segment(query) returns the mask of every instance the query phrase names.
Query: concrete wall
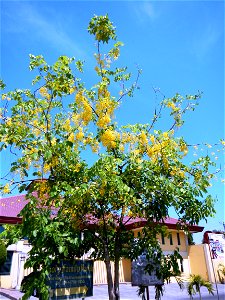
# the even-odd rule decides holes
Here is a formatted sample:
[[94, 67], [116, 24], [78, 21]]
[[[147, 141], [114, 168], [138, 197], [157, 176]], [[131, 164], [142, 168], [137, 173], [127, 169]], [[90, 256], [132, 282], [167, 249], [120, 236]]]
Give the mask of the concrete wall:
[[188, 250], [189, 255], [190, 267], [191, 274], [200, 275], [206, 280], [210, 279], [209, 278], [209, 275], [207, 265], [206, 266], [205, 245], [203, 244], [201, 245], [193, 245], [189, 246], [189, 252]]
[[200, 245], [193, 245], [189, 246], [189, 255], [191, 274], [200, 275], [206, 280], [211, 281], [209, 282], [215, 283], [215, 282], [219, 283], [218, 266], [221, 262], [224, 266], [225, 262], [224, 259], [219, 258], [217, 259], [212, 259], [211, 256], [210, 249], [208, 244], [202, 244]]
[[[95, 261], [94, 264], [93, 279], [93, 283], [96, 284], [105, 284], [107, 283], [107, 279], [105, 263], [102, 261]], [[128, 282], [132, 281], [131, 280], [131, 264], [130, 260], [124, 259], [125, 260], [121, 260], [119, 266], [119, 279], [121, 283]], [[115, 264], [111, 263], [111, 267], [112, 275], [114, 272], [114, 265]]]

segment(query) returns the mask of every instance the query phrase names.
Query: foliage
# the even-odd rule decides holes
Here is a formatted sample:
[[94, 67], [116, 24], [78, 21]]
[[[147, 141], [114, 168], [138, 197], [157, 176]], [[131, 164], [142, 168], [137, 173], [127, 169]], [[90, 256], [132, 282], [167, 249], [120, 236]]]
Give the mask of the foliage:
[[201, 299], [202, 299], [200, 290], [202, 286], [203, 287], [207, 288], [207, 289], [209, 293], [210, 294], [214, 295], [213, 291], [214, 291], [212, 284], [208, 281], [204, 280], [200, 275], [196, 275], [192, 274], [189, 279], [189, 281], [187, 287], [188, 294], [192, 297], [190, 298], [193, 299], [193, 295], [197, 294], [195, 293], [199, 293], [200, 300]]
[[0, 266], [6, 261], [7, 255], [7, 251], [4, 241], [0, 239]]
[[194, 239], [193, 238], [193, 234], [189, 233], [188, 236], [188, 245], [195, 245]]
[[220, 282], [223, 283], [224, 283], [225, 279], [225, 265], [221, 263], [218, 265], [218, 270], [217, 270], [219, 277]]
[[[9, 231], [10, 241], [15, 230], [17, 237], [27, 237], [33, 246], [26, 267], [33, 267], [35, 273], [41, 271], [42, 297], [46, 299], [45, 277], [47, 278], [51, 262], [66, 258], [78, 257], [92, 248], [92, 257], [104, 260], [106, 265], [109, 295], [109, 299], [119, 299], [119, 261], [121, 257], [135, 258], [147, 248], [149, 258], [163, 264], [159, 275], [167, 280], [172, 274], [169, 269], [176, 270], [178, 253], [165, 258], [160, 250], [157, 236], [161, 231], [166, 235], [166, 228], [155, 224], [163, 221], [169, 214], [169, 208], [173, 207], [179, 217], [178, 228], [189, 231], [185, 223], [196, 224], [214, 213], [213, 200], [208, 191], [213, 174], [212, 169], [213, 165], [208, 154], [191, 162], [187, 159], [189, 144], [184, 138], [176, 136], [176, 129], [183, 125], [185, 112], [194, 111], [201, 94], [182, 96], [178, 94], [168, 99], [164, 98], [148, 124], [139, 124], [118, 126], [115, 119], [116, 111], [126, 97], [131, 97], [137, 88], [141, 70], [137, 70], [137, 76], [130, 85], [131, 76], [126, 67], [113, 67], [113, 63], [119, 58], [122, 43], [116, 40], [115, 28], [107, 16], [95, 16], [89, 23], [88, 31], [95, 37], [97, 44], [95, 73], [97, 79], [95, 84], [89, 89], [79, 77], [83, 71], [83, 62], [61, 55], [53, 65], [48, 65], [43, 56], [30, 55], [30, 71], [36, 72], [31, 89], [17, 89], [2, 94], [3, 107], [1, 111], [1, 121], [0, 134], [1, 138], [0, 151], [8, 149], [16, 156], [9, 173], [15, 175], [14, 179], [3, 178], [7, 182], [0, 187], [5, 195], [18, 186], [20, 192], [27, 190], [27, 198], [29, 202], [22, 211], [23, 223]], [[136, 240], [132, 231], [127, 229], [128, 222], [142, 216], [146, 221], [146, 226]], [[163, 130], [157, 126], [163, 110], [168, 110], [168, 130]], [[115, 262], [114, 283], [110, 267], [110, 259]], [[93, 152], [93, 163], [88, 162], [87, 155]], [[33, 282], [27, 295], [32, 293]], [[84, 239], [79, 238], [82, 230]], [[111, 46], [111, 40], [115, 40], [115, 44]], [[107, 50], [103, 52], [102, 46]]]
[[25, 300], [30, 299], [31, 294], [32, 295], [37, 297], [40, 299], [44, 299], [48, 297], [49, 297], [49, 292], [47, 288], [46, 290], [46, 278], [42, 271], [35, 271], [24, 277], [21, 284], [21, 291], [24, 292], [23, 299]]

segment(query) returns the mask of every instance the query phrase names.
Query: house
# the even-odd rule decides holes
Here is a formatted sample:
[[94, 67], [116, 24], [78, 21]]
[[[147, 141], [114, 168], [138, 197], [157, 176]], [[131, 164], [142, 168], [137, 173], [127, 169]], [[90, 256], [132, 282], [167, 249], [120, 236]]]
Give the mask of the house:
[[[7, 260], [4, 265], [0, 267], [0, 277], [1, 287], [6, 288], [19, 288], [22, 280], [24, 276], [24, 266], [25, 260], [28, 255], [28, 253], [31, 248], [27, 241], [19, 241], [19, 243], [8, 246], [7, 251]], [[16, 195], [18, 196], [13, 196], [5, 198], [0, 199], [0, 232], [4, 231], [3, 225], [7, 224], [14, 225], [22, 222], [22, 219], [18, 215], [27, 203], [28, 202], [25, 198], [25, 195]]]
[[[8, 259], [3, 268], [0, 269], [0, 276], [1, 286], [7, 288], [19, 288], [23, 277], [28, 274], [32, 270], [24, 270], [24, 263], [32, 246], [25, 240], [17, 242], [17, 244], [11, 245], [7, 248], [8, 254]], [[183, 258], [183, 262], [180, 266], [181, 272], [187, 275], [191, 273], [190, 252], [190, 247], [188, 244], [188, 239], [183, 230], [178, 230], [177, 225], [178, 220], [173, 218], [165, 218], [163, 225], [167, 227], [170, 233], [169, 238], [162, 235], [158, 237], [160, 243], [164, 254], [170, 254], [178, 247]], [[26, 194], [22, 195], [14, 196], [0, 199], [0, 231], [3, 231], [3, 224], [17, 224], [22, 222], [22, 218], [18, 216], [20, 212], [28, 202], [26, 199]], [[96, 261], [94, 264], [94, 284], [101, 284], [106, 283], [106, 274], [104, 262], [100, 261]], [[124, 259], [120, 263], [120, 282], [131, 282], [131, 261]], [[133, 230], [136, 236], [146, 224], [146, 220], [142, 218], [134, 218], [136, 219], [125, 220], [126, 226], [129, 230]], [[196, 225], [189, 226], [190, 233], [202, 232], [204, 228]], [[112, 268], [113, 270], [113, 263]]]

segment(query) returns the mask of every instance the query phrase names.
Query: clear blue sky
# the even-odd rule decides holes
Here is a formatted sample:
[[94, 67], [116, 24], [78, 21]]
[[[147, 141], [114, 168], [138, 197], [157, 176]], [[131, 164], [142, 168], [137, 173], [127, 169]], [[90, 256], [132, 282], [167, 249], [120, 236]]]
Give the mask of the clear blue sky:
[[[93, 72], [93, 54], [95, 50], [94, 41], [88, 34], [86, 28], [91, 17], [95, 14], [99, 15], [108, 13], [110, 18], [117, 28], [118, 39], [124, 42], [120, 60], [121, 65], [127, 65], [129, 69], [135, 73], [137, 63], [144, 70], [139, 83], [141, 90], [137, 91], [134, 98], [127, 101], [118, 114], [118, 122], [123, 123], [144, 123], [150, 121], [156, 102], [152, 86], [160, 89], [169, 98], [176, 93], [187, 94], [195, 93], [199, 90], [204, 92], [200, 105], [194, 113], [188, 116], [184, 128], [176, 135], [184, 135], [189, 144], [203, 142], [213, 143], [224, 137], [224, 1], [79, 1], [9, 1], [1, 0], [1, 75], [9, 89], [20, 88], [29, 88], [33, 74], [28, 71], [29, 54], [42, 54], [50, 64], [54, 62], [60, 54], [72, 56], [86, 61], [85, 72], [85, 81], [90, 86], [94, 83]], [[224, 185], [219, 182], [221, 174], [211, 189], [213, 195], [219, 199], [216, 205], [217, 212], [216, 217], [208, 219], [208, 224], [199, 223], [207, 229], [222, 229], [220, 222], [224, 221]], [[11, 157], [3, 153], [1, 160], [1, 174], [5, 173]], [[223, 153], [219, 160], [224, 166]], [[201, 241], [202, 236], [198, 235], [197, 241]]]

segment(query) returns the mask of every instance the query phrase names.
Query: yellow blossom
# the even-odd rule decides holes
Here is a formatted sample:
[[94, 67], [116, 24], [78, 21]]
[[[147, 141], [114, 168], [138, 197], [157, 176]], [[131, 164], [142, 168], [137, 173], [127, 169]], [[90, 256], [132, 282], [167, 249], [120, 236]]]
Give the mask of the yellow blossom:
[[36, 120], [33, 120], [33, 126], [37, 127], [38, 125], [38, 120], [34, 119]]
[[150, 137], [150, 140], [153, 144], [155, 142], [155, 138], [152, 134]]
[[147, 145], [148, 141], [146, 134], [144, 131], [142, 131], [139, 137], [140, 137], [140, 143], [143, 145]]
[[43, 170], [44, 173], [48, 173], [50, 170], [50, 166], [46, 163], [45, 162], [43, 169]]
[[115, 139], [116, 141], [116, 135], [114, 131], [110, 129], [108, 129], [102, 134], [101, 139], [103, 146], [111, 148], [115, 148], [116, 144]]
[[75, 100], [79, 107], [80, 106], [81, 106], [86, 99], [83, 95], [83, 91], [81, 90], [79, 91], [78, 91], [75, 97]]
[[147, 147], [147, 155], [151, 158], [154, 153], [153, 149], [151, 148], [153, 147]]
[[163, 137], [167, 139], [168, 137], [168, 132], [163, 132]]
[[6, 183], [6, 184], [3, 189], [3, 193], [6, 194], [10, 193], [10, 187], [9, 183]]
[[51, 141], [52, 146], [56, 145], [56, 138], [54, 137]]
[[80, 119], [81, 121], [81, 116], [82, 115], [78, 114], [73, 113], [72, 116], [72, 120], [76, 126], [77, 124], [78, 126]]
[[122, 144], [120, 144], [119, 149], [120, 151], [124, 152], [124, 145]]
[[51, 95], [49, 95], [46, 87], [41, 87], [39, 90], [40, 95], [43, 97], [48, 97]]
[[105, 191], [104, 187], [101, 187], [99, 191], [99, 192], [102, 197], [105, 193]]
[[92, 144], [91, 146], [92, 152], [97, 153], [99, 150], [99, 146], [97, 142], [96, 144]]
[[176, 105], [172, 102], [168, 102], [167, 105], [167, 107], [172, 108], [172, 110], [176, 110]]
[[109, 115], [107, 114], [104, 115], [99, 117], [99, 118], [96, 124], [97, 124], [97, 126], [101, 128], [105, 128], [111, 121], [111, 119]]
[[39, 136], [41, 132], [40, 129], [35, 128], [34, 130], [33, 128], [33, 132], [35, 136]]
[[69, 93], [72, 94], [76, 89], [76, 87], [73, 87], [69, 89]]
[[12, 124], [12, 119], [11, 118], [7, 118], [6, 123], [6, 125], [11, 126]]
[[84, 103], [83, 109], [84, 109], [81, 115], [81, 119], [82, 119], [85, 125], [87, 125], [92, 119], [92, 109], [90, 105], [86, 100]]
[[71, 128], [70, 123], [70, 119], [67, 119], [65, 122], [64, 127], [63, 125], [64, 130], [68, 132], [68, 130], [69, 132]]
[[76, 135], [76, 139], [78, 140], [82, 140], [84, 136], [84, 134], [82, 130], [82, 128], [80, 128], [80, 129]]
[[133, 155], [136, 156], [140, 154], [140, 150], [138, 149], [136, 149], [132, 151]]
[[179, 176], [183, 178], [185, 177], [185, 172], [181, 170], [179, 172]]
[[68, 138], [68, 141], [73, 142], [74, 142], [74, 134], [75, 133], [71, 132]]

